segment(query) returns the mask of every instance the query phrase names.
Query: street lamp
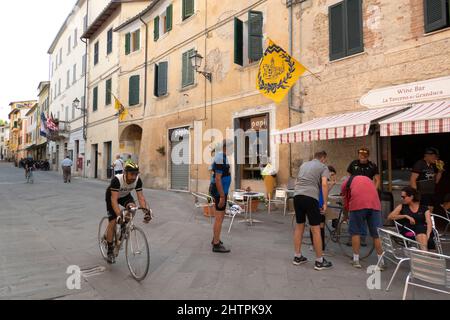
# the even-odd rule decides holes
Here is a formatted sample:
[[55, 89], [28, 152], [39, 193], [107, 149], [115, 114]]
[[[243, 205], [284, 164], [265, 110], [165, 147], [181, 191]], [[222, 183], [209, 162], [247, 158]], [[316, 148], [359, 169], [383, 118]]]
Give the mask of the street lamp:
[[210, 83], [212, 80], [212, 73], [204, 71], [199, 71], [199, 69], [201, 66], [203, 60], [203, 56], [202, 56], [195, 50], [193, 54], [189, 57], [191, 64], [192, 67], [196, 72], [202, 74]]
[[77, 98], [73, 101], [72, 106], [73, 108], [79, 110], [81, 110], [83, 115], [83, 138], [86, 142], [87, 139], [86, 128], [86, 108], [84, 107], [80, 107], [80, 100]]

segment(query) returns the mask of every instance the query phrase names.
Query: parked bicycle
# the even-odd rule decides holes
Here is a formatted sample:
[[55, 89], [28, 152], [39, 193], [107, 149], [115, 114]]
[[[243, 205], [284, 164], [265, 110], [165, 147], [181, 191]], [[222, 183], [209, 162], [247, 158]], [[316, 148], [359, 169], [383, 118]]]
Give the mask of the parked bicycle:
[[[151, 211], [145, 208], [132, 208], [122, 210], [122, 219], [121, 223], [117, 223], [113, 238], [113, 242], [115, 245], [115, 249], [114, 253], [117, 258], [125, 242], [125, 254], [128, 268], [133, 278], [138, 281], [144, 280], [148, 274], [150, 262], [150, 254], [149, 245], [144, 231], [140, 228], [134, 225], [134, 220], [137, 211], [141, 210], [144, 213]], [[108, 217], [103, 217], [99, 223], [98, 238], [100, 250], [103, 258], [107, 260], [108, 245], [106, 239], [106, 234], [109, 222]]]
[[[334, 243], [338, 244], [343, 254], [349, 258], [353, 258], [352, 238], [348, 231], [348, 214], [344, 210], [343, 206], [340, 204], [337, 206], [328, 205], [328, 208], [338, 210], [338, 217], [335, 219], [329, 220], [325, 222], [325, 243], [327, 247], [330, 240]], [[367, 236], [368, 237], [362, 237], [360, 252], [360, 259], [364, 259], [371, 255], [374, 250], [374, 244], [371, 237]], [[303, 237], [302, 244], [307, 245], [312, 245], [310, 234], [310, 226], [305, 222], [305, 232]], [[295, 214], [292, 221], [293, 227], [295, 224]]]

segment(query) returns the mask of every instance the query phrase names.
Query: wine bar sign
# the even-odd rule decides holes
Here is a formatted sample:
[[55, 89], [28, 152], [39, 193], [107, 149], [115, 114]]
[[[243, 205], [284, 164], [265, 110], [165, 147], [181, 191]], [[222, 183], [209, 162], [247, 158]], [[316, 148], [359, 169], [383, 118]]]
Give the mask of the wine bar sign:
[[412, 103], [417, 103], [434, 100], [450, 98], [450, 77], [443, 77], [429, 80], [411, 83], [395, 86], [382, 88], [369, 91], [369, 92], [360, 99], [360, 104], [369, 108], [376, 108], [400, 105], [406, 105]]

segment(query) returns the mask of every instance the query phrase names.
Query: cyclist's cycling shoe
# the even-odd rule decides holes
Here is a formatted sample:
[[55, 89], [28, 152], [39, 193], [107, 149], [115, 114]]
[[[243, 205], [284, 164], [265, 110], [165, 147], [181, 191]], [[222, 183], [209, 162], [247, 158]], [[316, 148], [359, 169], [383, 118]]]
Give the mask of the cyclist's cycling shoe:
[[108, 245], [108, 247], [107, 260], [108, 264], [114, 264], [115, 262], [114, 246]]

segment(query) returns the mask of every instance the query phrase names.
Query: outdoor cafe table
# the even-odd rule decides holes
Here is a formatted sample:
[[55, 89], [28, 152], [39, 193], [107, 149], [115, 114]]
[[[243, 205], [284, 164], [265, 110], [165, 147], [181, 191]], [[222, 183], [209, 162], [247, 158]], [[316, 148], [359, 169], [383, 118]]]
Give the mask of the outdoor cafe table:
[[251, 225], [253, 225], [253, 223], [262, 223], [262, 221], [254, 219], [252, 217], [251, 201], [252, 199], [256, 199], [264, 196], [264, 194], [263, 193], [251, 192], [246, 192], [242, 194], [247, 203], [246, 205], [245, 218], [245, 219], [238, 222], [246, 222]]

